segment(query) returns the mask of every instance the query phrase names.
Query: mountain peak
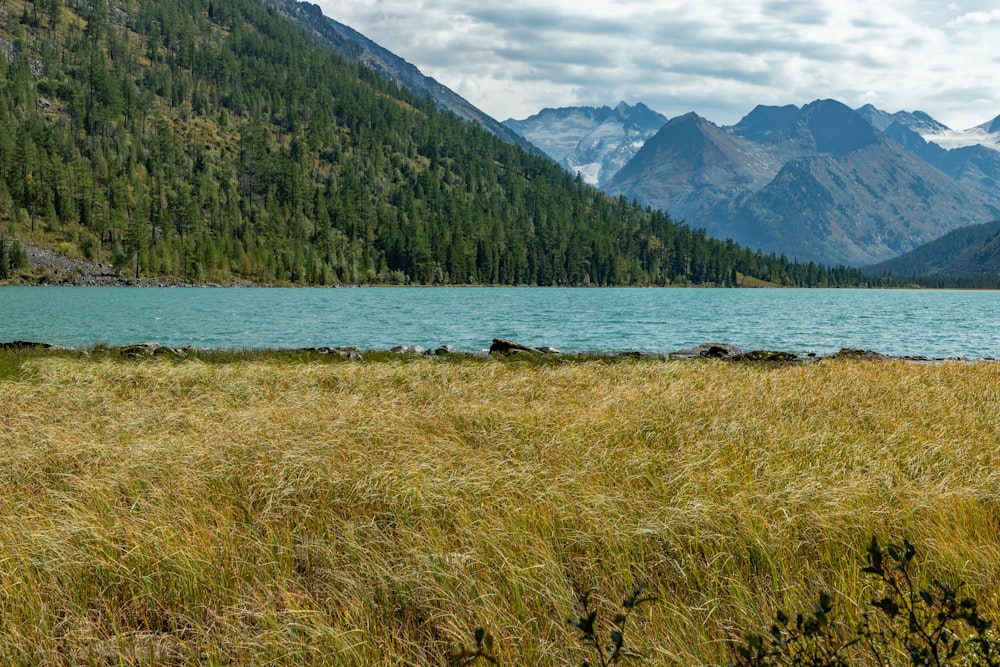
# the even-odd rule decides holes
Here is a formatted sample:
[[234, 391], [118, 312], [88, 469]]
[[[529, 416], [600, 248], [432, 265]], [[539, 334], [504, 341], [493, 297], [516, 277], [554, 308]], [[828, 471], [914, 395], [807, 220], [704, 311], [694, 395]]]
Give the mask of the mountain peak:
[[900, 111], [889, 113], [870, 104], [866, 104], [855, 111], [874, 128], [883, 132], [894, 123], [898, 124], [920, 134], [950, 130], [947, 126], [941, 123], [923, 111], [917, 110], [912, 112]]
[[977, 127], [985, 130], [987, 133], [992, 134], [1000, 133], [1000, 114], [992, 120]]
[[748, 139], [760, 141], [768, 141], [777, 134], [785, 133], [792, 127], [800, 112], [799, 108], [793, 105], [777, 106], [758, 105], [748, 114], [741, 119], [739, 123], [732, 128], [735, 134]]
[[837, 100], [815, 100], [801, 108], [792, 105], [778, 106], [758, 106], [729, 130], [735, 135], [748, 140], [782, 147], [792, 155], [804, 155], [814, 152], [838, 155], [862, 148], [876, 141], [878, 137], [870, 124], [859, 114]]
[[646, 203], [670, 208], [691, 216], [692, 223], [702, 225], [707, 221], [706, 214], [717, 204], [737, 194], [762, 185], [773, 175], [753, 151], [750, 144], [692, 111], [671, 119], [642, 148], [636, 155], [604, 188], [613, 195], [625, 194]]
[[699, 122], [707, 122], [707, 120], [693, 111], [690, 111], [675, 117], [668, 122], [672, 124]]
[[814, 101], [802, 108], [802, 119], [813, 138], [818, 152], [841, 155], [860, 149], [875, 143], [878, 139], [875, 129], [856, 112], [841, 102], [827, 99]]

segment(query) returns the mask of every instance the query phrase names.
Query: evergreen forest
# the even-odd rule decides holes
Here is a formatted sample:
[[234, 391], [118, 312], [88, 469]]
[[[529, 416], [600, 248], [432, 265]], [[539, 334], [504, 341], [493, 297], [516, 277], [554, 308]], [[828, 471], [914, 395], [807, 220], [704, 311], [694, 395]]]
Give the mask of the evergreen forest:
[[107, 264], [134, 278], [157, 276], [200, 282], [244, 281], [263, 284], [715, 285], [860, 286], [885, 282], [851, 268], [795, 263], [711, 238], [658, 212], [603, 195], [543, 158], [528, 153], [378, 77], [373, 71], [340, 57], [270, 8], [254, 0], [0, 0], [0, 263], [0, 280], [25, 265], [24, 243]]

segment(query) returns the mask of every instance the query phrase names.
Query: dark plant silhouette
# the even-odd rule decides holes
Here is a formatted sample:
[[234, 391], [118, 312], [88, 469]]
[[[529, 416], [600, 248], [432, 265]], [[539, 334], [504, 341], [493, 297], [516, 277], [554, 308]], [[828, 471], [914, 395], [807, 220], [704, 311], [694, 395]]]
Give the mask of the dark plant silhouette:
[[852, 624], [836, 622], [833, 615], [833, 601], [827, 593], [821, 593], [815, 610], [808, 616], [797, 614], [794, 624], [782, 610], [777, 613], [776, 621], [767, 634], [748, 634], [743, 642], [734, 647], [734, 659], [726, 664], [736, 667], [794, 666], [815, 667], [836, 667], [858, 664], [873, 664], [882, 667], [958, 667], [1000, 667], [1000, 645], [993, 631], [993, 624], [979, 613], [976, 599], [959, 596], [960, 587], [935, 578], [922, 588], [915, 577], [914, 565], [917, 549], [906, 539], [902, 545], [890, 544], [884, 547], [873, 537], [867, 551], [868, 564], [861, 570], [874, 578], [875, 595], [859, 619]]
[[[578, 596], [583, 615], [577, 619], [571, 619], [567, 622], [580, 632], [580, 640], [593, 656], [594, 665], [601, 667], [617, 664], [626, 659], [642, 657], [625, 646], [625, 635], [629, 617], [641, 604], [656, 600], [655, 596], [642, 596], [647, 586], [641, 585], [622, 601], [622, 611], [615, 615], [607, 628], [600, 628], [598, 610], [593, 607], [590, 595], [594, 591], [587, 591]], [[591, 667], [592, 663], [584, 659], [581, 667]]]
[[[917, 548], [907, 540], [882, 547], [874, 536], [867, 549], [867, 564], [860, 570], [871, 577], [873, 596], [859, 617], [839, 618], [831, 594], [820, 591], [812, 611], [791, 616], [779, 610], [768, 632], [746, 634], [744, 640], [735, 644], [727, 667], [850, 667], [856, 665], [874, 665], [878, 667], [1000, 667], [1000, 643], [992, 621], [983, 616], [974, 597], [960, 595], [963, 586], [934, 578], [922, 585], [915, 570]], [[644, 596], [645, 586], [639, 586], [622, 601], [622, 610], [605, 624], [588, 591], [577, 595], [582, 615], [567, 622], [576, 629], [589, 658], [581, 662], [582, 667], [606, 667], [643, 656], [627, 647], [625, 636], [630, 616], [641, 604], [658, 599], [654, 596]], [[482, 660], [497, 666], [493, 638], [480, 627], [475, 630], [475, 649], [464, 648], [451, 656], [450, 665], [463, 666]]]
[[[581, 667], [607, 667], [618, 664], [627, 659], [642, 657], [627, 647], [625, 636], [631, 614], [643, 604], [656, 600], [655, 596], [644, 596], [645, 584], [635, 587], [632, 593], [624, 598], [621, 609], [605, 627], [601, 622], [599, 611], [594, 607], [591, 595], [593, 590], [580, 593], [577, 600], [583, 614], [578, 619], [568, 619], [568, 624], [580, 632], [580, 639], [586, 649], [592, 656], [593, 662], [586, 659], [581, 663]], [[494, 665], [500, 664], [494, 652], [494, 639], [481, 627], [477, 627], [474, 632], [475, 648], [462, 647], [449, 656], [448, 663], [453, 667], [463, 667], [481, 660]]]
[[858, 630], [877, 665], [899, 664], [935, 667], [949, 665], [1000, 666], [1000, 647], [992, 630], [992, 622], [980, 615], [977, 601], [971, 597], [959, 597], [961, 587], [934, 578], [927, 587], [920, 587], [914, 579], [911, 566], [918, 551], [907, 539], [900, 545], [888, 544], [884, 550], [874, 537], [868, 549], [868, 565], [861, 570], [877, 578], [881, 585], [881, 596], [870, 601], [871, 609], [864, 616]]
[[745, 642], [735, 648], [736, 658], [728, 664], [737, 667], [760, 667], [772, 665], [791, 665], [809, 667], [835, 667], [846, 666], [845, 651], [858, 642], [857, 638], [845, 639], [839, 626], [834, 623], [832, 598], [828, 593], [823, 592], [818, 595], [817, 605], [809, 615], [797, 614], [794, 621], [781, 610], [777, 613], [775, 622], [767, 634], [751, 634], [747, 636]]
[[463, 647], [449, 657], [449, 665], [456, 667], [463, 667], [467, 665], [471, 665], [482, 659], [490, 664], [499, 665], [498, 661], [494, 654], [494, 641], [491, 635], [482, 627], [477, 627], [474, 632], [475, 648], [471, 649]]

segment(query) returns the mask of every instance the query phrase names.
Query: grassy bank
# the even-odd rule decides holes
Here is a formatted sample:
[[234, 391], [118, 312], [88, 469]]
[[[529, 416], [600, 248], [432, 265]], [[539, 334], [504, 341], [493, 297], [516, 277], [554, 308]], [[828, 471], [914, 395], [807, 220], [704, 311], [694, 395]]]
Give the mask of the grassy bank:
[[660, 599], [642, 607], [632, 642], [656, 665], [719, 664], [727, 659], [727, 640], [768, 624], [777, 607], [806, 608], [821, 587], [841, 599], [865, 600], [861, 565], [870, 537], [908, 538], [922, 548], [924, 568], [965, 579], [990, 615], [996, 616], [1000, 578], [1000, 364], [823, 361], [805, 366], [768, 367], [700, 361], [581, 361], [570, 363], [408, 360], [361, 363], [258, 357], [217, 361], [81, 359], [72, 354], [3, 355], [0, 377], [0, 662], [27, 664], [231, 664], [438, 665], [481, 624], [492, 633], [504, 665], [573, 665], [584, 657], [566, 619], [577, 616], [576, 593], [594, 587], [611, 614], [624, 593], [645, 582]]

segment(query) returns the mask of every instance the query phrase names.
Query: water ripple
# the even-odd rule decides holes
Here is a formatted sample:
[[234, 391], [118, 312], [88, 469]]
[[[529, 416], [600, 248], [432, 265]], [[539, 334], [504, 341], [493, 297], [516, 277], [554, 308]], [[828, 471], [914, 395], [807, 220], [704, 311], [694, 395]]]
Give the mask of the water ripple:
[[470, 352], [486, 349], [493, 337], [511, 338], [531, 345], [549, 345], [566, 351], [633, 350], [663, 353], [711, 341], [731, 343], [744, 349], [774, 349], [800, 353], [831, 354], [844, 347], [871, 349], [888, 354], [979, 358], [1000, 356], [1000, 292], [977, 291], [893, 290], [470, 288], [265, 289], [186, 289], [47, 287], [1, 287], [0, 292], [0, 340], [34, 340], [73, 346], [157, 341], [165, 345], [233, 349], [351, 345], [380, 350], [404, 343], [433, 347], [446, 343]]

